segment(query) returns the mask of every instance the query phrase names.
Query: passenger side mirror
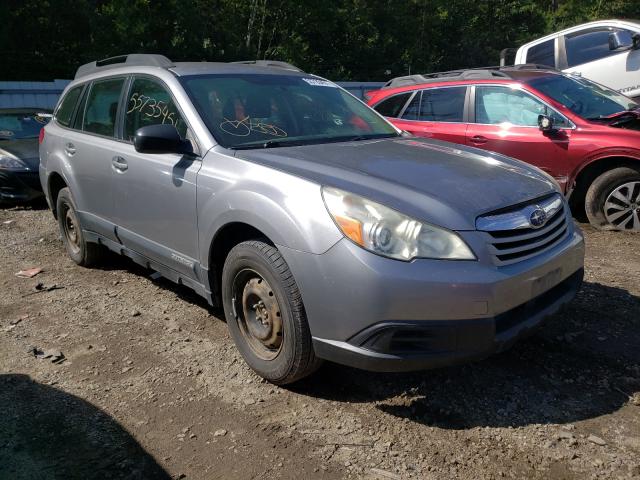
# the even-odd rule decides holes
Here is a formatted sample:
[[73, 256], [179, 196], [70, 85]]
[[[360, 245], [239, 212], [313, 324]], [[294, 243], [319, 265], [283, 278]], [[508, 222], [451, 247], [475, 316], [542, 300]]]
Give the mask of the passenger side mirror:
[[634, 35], [630, 32], [626, 30], [611, 32], [608, 37], [609, 49], [613, 51], [622, 50], [633, 48], [637, 48], [636, 43], [634, 39]]
[[538, 123], [539, 129], [543, 132], [550, 132], [554, 130], [553, 120], [550, 116], [542, 114], [538, 116]]
[[193, 149], [191, 143], [181, 138], [175, 126], [167, 124], [156, 124], [139, 128], [135, 133], [133, 141], [136, 152], [145, 153], [161, 154], [165, 153], [188, 154], [193, 154]]

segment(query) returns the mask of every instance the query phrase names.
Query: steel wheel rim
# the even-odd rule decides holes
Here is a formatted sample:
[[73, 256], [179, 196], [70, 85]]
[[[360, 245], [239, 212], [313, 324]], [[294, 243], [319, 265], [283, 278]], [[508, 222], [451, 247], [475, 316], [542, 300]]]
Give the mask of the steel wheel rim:
[[244, 269], [235, 276], [232, 286], [232, 293], [233, 315], [241, 334], [255, 355], [262, 360], [269, 361], [275, 359], [282, 349], [283, 344], [284, 332], [280, 306], [273, 290], [264, 277], [252, 269]]
[[80, 251], [80, 236], [78, 230], [78, 226], [77, 219], [74, 212], [71, 208], [67, 207], [63, 221], [64, 226], [64, 230], [65, 236], [72, 251], [76, 253]]
[[631, 181], [623, 184], [615, 188], [608, 196], [604, 205], [604, 214], [607, 221], [616, 228], [623, 230], [640, 231], [640, 181]]

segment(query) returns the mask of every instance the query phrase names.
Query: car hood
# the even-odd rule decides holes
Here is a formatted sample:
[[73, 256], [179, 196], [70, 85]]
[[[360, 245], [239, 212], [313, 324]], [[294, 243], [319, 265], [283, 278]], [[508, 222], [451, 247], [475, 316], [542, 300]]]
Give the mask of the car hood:
[[0, 141], [0, 155], [5, 152], [18, 158], [24, 162], [28, 166], [30, 170], [38, 171], [39, 165], [39, 147], [37, 138], [25, 138], [27, 139], [6, 140]]
[[554, 191], [554, 185], [547, 175], [536, 168], [519, 161], [497, 154], [444, 142], [413, 137], [252, 150], [237, 150], [236, 157], [284, 171], [313, 181], [320, 184], [336, 187], [364, 196], [418, 219], [455, 230], [474, 230], [476, 219], [479, 215], [537, 198]]

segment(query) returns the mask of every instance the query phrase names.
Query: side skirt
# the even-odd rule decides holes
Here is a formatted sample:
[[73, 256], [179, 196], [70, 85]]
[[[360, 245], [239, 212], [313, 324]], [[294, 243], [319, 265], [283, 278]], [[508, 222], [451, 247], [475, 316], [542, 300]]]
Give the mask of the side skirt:
[[210, 305], [214, 305], [212, 293], [208, 284], [208, 269], [202, 268], [200, 264], [193, 265], [198, 277], [204, 279], [206, 283], [201, 283], [165, 265], [151, 259], [145, 256], [99, 234], [91, 231], [83, 230], [83, 234], [88, 241], [102, 245], [116, 253], [129, 258], [139, 265], [157, 272], [165, 278], [179, 285], [183, 285], [188, 287], [207, 300]]

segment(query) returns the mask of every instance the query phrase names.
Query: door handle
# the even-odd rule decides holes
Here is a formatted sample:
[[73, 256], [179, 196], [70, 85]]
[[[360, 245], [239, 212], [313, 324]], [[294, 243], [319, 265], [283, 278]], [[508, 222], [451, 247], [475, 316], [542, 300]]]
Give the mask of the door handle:
[[112, 158], [112, 164], [114, 168], [118, 171], [123, 172], [127, 170], [128, 166], [127, 162], [123, 157], [119, 156], [116, 156]]
[[471, 143], [478, 145], [486, 143], [488, 140], [487, 138], [481, 135], [476, 135], [470, 138], [470, 140]]
[[64, 148], [67, 155], [72, 156], [76, 153], [76, 149], [73, 143], [67, 142], [69, 143], [66, 143]]

